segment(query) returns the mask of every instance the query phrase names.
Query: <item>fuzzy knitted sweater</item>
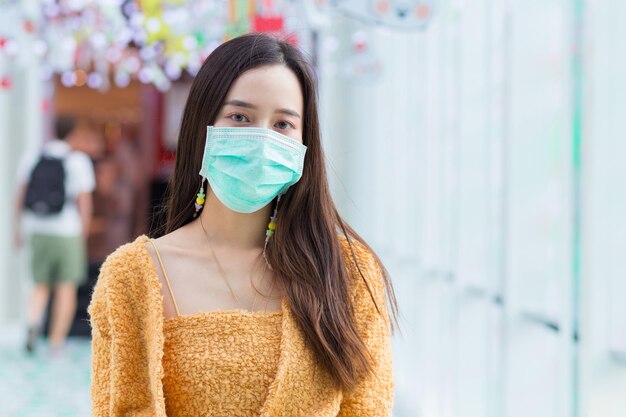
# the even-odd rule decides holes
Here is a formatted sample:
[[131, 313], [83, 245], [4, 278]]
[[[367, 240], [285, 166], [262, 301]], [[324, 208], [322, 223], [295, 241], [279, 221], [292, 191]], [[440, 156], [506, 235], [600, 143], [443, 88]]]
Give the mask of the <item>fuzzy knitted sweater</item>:
[[[155, 267], [145, 245], [149, 238], [141, 236], [133, 242], [121, 247], [108, 257], [102, 267], [89, 309], [92, 327], [92, 410], [95, 417], [109, 416], [166, 417], [164, 386], [164, 350], [165, 342], [162, 287]], [[257, 415], [261, 417], [390, 417], [393, 395], [392, 365], [388, 318], [385, 308], [382, 316], [378, 312], [355, 265], [345, 238], [341, 238], [345, 263], [352, 278], [351, 292], [357, 325], [373, 359], [374, 373], [363, 378], [355, 389], [346, 393], [333, 384], [330, 375], [318, 362], [289, 306], [283, 301], [278, 359], [273, 377], [268, 382], [266, 397]], [[379, 269], [372, 255], [357, 242], [353, 242], [356, 259], [378, 305], [385, 306], [384, 287]], [[198, 383], [207, 383], [201, 378], [210, 378], [214, 381], [227, 380], [230, 373], [239, 370], [222, 368], [209, 375], [198, 375]], [[205, 410], [198, 415], [217, 416], [213, 407], [216, 398], [207, 398]], [[217, 398], [217, 401], [226, 405], [232, 402], [233, 398]], [[211, 349], [211, 344], [204, 341], [205, 349]]]

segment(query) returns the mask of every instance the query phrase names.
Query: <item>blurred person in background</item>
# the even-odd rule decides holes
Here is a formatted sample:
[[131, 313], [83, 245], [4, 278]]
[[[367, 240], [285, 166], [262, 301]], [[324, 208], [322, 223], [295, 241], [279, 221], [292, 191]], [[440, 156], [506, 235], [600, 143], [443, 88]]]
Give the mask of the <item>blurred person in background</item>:
[[104, 261], [105, 257], [118, 247], [145, 231], [145, 220], [147, 208], [142, 207], [143, 211], [141, 232], [137, 232], [138, 227], [136, 223], [139, 217], [137, 213], [140, 202], [139, 196], [144, 194], [146, 190], [141, 189], [142, 166], [137, 162], [139, 158], [135, 138], [130, 136], [131, 132], [120, 123], [116, 122], [108, 125], [115, 125], [116, 129], [108, 129], [113, 132], [105, 135], [106, 151], [95, 163], [96, 182], [97, 184], [93, 199], [96, 203], [88, 246], [90, 264], [98, 266]]
[[49, 341], [51, 353], [58, 353], [63, 347], [75, 314], [77, 287], [86, 280], [86, 238], [92, 213], [92, 192], [95, 186], [94, 172], [90, 158], [82, 152], [73, 149], [70, 142], [75, 131], [75, 119], [68, 117], [58, 117], [55, 122], [55, 139], [45, 142], [39, 155], [25, 157], [20, 165], [18, 173], [19, 186], [15, 204], [14, 245], [21, 248], [25, 234], [30, 248], [32, 275], [35, 284], [28, 304], [26, 350], [33, 352], [44, 321], [44, 317], [52, 289], [54, 293]]
[[157, 240], [142, 236], [116, 250], [103, 264], [89, 309], [93, 334], [92, 404], [94, 417], [135, 414], [158, 416], [291, 416], [344, 417], [391, 416], [394, 389], [390, 340], [392, 320], [387, 305], [395, 312], [395, 297], [384, 266], [362, 238], [342, 220], [330, 196], [320, 136], [313, 71], [299, 50], [288, 43], [264, 34], [243, 35], [221, 45], [208, 57], [193, 82], [182, 119], [174, 174], [170, 182], [166, 229]]

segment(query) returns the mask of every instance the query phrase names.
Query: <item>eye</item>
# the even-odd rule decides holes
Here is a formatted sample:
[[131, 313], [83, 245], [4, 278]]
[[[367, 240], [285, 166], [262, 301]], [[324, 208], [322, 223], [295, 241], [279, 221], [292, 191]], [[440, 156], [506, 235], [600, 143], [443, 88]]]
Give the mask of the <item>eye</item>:
[[228, 118], [236, 122], [249, 122], [249, 119], [244, 115], [239, 113], [235, 113], [228, 116]]
[[280, 121], [275, 124], [275, 125], [278, 129], [285, 130], [290, 128], [295, 129], [295, 126], [291, 123], [287, 121]]

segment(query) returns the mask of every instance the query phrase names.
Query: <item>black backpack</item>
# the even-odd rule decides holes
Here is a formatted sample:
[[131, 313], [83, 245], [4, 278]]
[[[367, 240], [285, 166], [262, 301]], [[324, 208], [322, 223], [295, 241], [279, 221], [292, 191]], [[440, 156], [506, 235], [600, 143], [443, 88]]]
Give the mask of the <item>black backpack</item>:
[[26, 189], [25, 198], [25, 208], [38, 215], [44, 216], [61, 213], [66, 199], [65, 180], [65, 171], [63, 163], [63, 159], [44, 155], [41, 156], [33, 169]]

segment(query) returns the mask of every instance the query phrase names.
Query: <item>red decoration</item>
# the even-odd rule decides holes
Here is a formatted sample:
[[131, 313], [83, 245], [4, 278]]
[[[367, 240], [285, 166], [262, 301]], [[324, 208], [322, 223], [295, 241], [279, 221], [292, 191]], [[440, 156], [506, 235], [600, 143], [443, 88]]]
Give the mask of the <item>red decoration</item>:
[[0, 49], [4, 48], [5, 44], [6, 46], [7, 40], [6, 38], [0, 38]]
[[33, 33], [35, 30], [35, 26], [33, 22], [29, 20], [25, 20], [23, 24], [23, 27], [25, 31], [29, 33]]
[[253, 17], [252, 22], [252, 31], [257, 32], [272, 33], [280, 36], [281, 38], [295, 46], [299, 45], [296, 33], [287, 33], [285, 30], [284, 17], [279, 15], [273, 16], [260, 16], [258, 15]]
[[419, 19], [424, 20], [428, 18], [430, 14], [430, 7], [427, 5], [419, 5], [416, 9], [416, 14]]
[[388, 0], [381, 0], [376, 3], [376, 12], [381, 15], [388, 13], [390, 9], [390, 5]]
[[296, 33], [288, 33], [284, 38], [284, 40], [294, 46], [298, 46], [299, 42]]
[[256, 32], [282, 32], [284, 28], [284, 20], [282, 16], [273, 16], [269, 17], [255, 16], [253, 20], [253, 30]]
[[5, 76], [0, 79], [0, 89], [7, 90], [11, 88], [12, 86], [12, 81], [10, 77], [9, 76]]

